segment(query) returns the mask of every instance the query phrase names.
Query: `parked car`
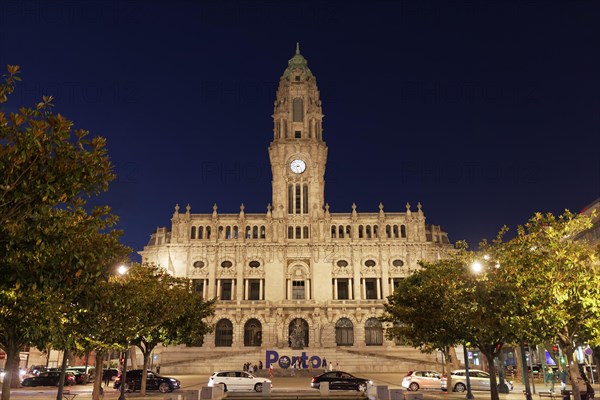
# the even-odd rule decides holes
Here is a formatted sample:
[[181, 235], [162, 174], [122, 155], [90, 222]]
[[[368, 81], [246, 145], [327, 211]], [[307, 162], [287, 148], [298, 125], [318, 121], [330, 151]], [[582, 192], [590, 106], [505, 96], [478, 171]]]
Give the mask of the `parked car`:
[[402, 381], [402, 387], [406, 388], [411, 391], [416, 391], [420, 389], [435, 389], [439, 390], [441, 386], [441, 374], [436, 371], [432, 370], [419, 370], [415, 371], [409, 371]]
[[268, 379], [260, 377], [257, 377], [250, 373], [245, 371], [239, 371], [219, 371], [212, 374], [209, 379], [208, 386], [211, 387], [222, 385], [224, 392], [231, 391], [249, 391], [262, 392], [263, 388], [263, 385], [268, 385], [272, 388], [272, 381]]
[[311, 386], [313, 388], [319, 389], [321, 382], [329, 382], [329, 390], [356, 390], [361, 392], [365, 392], [369, 386], [374, 383], [369, 379], [356, 377], [349, 373], [341, 371], [329, 371], [315, 377], [312, 377]]
[[[174, 378], [163, 376], [149, 370], [147, 371], [146, 388], [148, 390], [157, 390], [164, 394], [180, 388], [180, 381]], [[131, 370], [126, 372], [126, 390], [130, 392], [141, 389], [142, 372], [141, 368], [136, 370]], [[116, 379], [114, 385], [114, 389], [119, 389], [121, 384], [122, 375], [120, 373]]]
[[[475, 369], [469, 369], [469, 374], [471, 389], [474, 390], [490, 390], [490, 376], [487, 372]], [[467, 387], [465, 370], [456, 370], [451, 372], [451, 378], [453, 387], [451, 391], [458, 392], [465, 392]], [[441, 390], [447, 390], [447, 377], [443, 376], [441, 379]], [[509, 390], [513, 389], [512, 382], [506, 380]]]
[[[69, 367], [65, 370], [74, 374], [77, 384], [84, 384], [94, 380], [95, 376], [94, 377], [95, 371], [95, 367], [91, 366], [86, 367], [84, 366], [76, 366], [72, 367]], [[87, 370], [87, 375], [85, 374]]]
[[[49, 371], [45, 372], [41, 372], [38, 376], [34, 376], [26, 378], [21, 382], [22, 386], [28, 387], [41, 386], [58, 386], [60, 381], [60, 371]], [[76, 384], [75, 377], [71, 372], [66, 372], [64, 385], [66, 386]]]
[[107, 368], [109, 369], [104, 369], [102, 375], [102, 381], [105, 382], [110, 381], [114, 381], [119, 374], [119, 373], [118, 369], [114, 368]]

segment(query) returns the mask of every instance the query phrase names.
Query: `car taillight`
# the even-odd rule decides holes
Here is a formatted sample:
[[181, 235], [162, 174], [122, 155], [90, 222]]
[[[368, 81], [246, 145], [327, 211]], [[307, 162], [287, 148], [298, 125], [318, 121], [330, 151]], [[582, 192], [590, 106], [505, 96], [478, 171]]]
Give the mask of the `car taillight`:
[[315, 382], [316, 380], [316, 378], [314, 377], [312, 377], [311, 382]]

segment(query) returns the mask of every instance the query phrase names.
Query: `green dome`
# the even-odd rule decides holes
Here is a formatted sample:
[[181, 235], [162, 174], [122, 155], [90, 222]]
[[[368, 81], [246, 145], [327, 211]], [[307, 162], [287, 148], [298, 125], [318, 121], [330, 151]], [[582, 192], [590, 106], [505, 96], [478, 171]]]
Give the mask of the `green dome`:
[[306, 59], [300, 54], [299, 43], [297, 43], [295, 55], [288, 61], [288, 66], [284, 72], [283, 76], [287, 78], [291, 74], [293, 70], [298, 69], [302, 69], [307, 76], [312, 76], [312, 73], [308, 67]]

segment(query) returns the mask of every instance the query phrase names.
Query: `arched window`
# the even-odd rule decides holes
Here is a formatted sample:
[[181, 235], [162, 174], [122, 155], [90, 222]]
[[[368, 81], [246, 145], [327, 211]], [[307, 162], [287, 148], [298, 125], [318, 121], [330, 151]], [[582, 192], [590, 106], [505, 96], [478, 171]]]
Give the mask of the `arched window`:
[[335, 329], [336, 331], [336, 344], [339, 346], [353, 346], [354, 335], [353, 330], [353, 325], [351, 321], [347, 318], [342, 318], [337, 321]]
[[244, 329], [244, 346], [261, 346], [262, 342], [262, 327], [260, 321], [256, 319], [251, 319], [246, 322]]
[[379, 226], [375, 225], [373, 227], [373, 236], [374, 238], [378, 238], [378, 227]]
[[206, 228], [206, 238], [209, 239], [211, 238], [211, 228], [212, 227], [208, 226]]
[[196, 237], [196, 228], [197, 227], [193, 226], [191, 228], [191, 239], [195, 239]]
[[362, 225], [359, 225], [359, 229], [358, 236], [359, 238], [363, 238], [363, 231], [364, 229]]
[[198, 239], [201, 239], [205, 238], [203, 236], [204, 231], [203, 233], [203, 226], [199, 226], [198, 229]]
[[225, 238], [227, 239], [231, 239], [231, 227], [229, 226], [227, 226], [225, 232], [226, 232], [225, 234]]
[[336, 228], [337, 227], [333, 226], [331, 228], [331, 237], [335, 239], [336, 237]]
[[298, 239], [302, 238], [301, 227], [299, 226], [297, 226], [295, 232], [296, 233], [295, 238]]
[[219, 226], [218, 229], [218, 239], [222, 239], [223, 237], [223, 233], [224, 229], [223, 226]]
[[338, 229], [339, 234], [339, 238], [344, 238], [344, 229], [343, 225], [340, 225]]
[[386, 231], [386, 238], [391, 238], [391, 229], [390, 225], [386, 225], [385, 229]]
[[252, 234], [252, 238], [254, 239], [258, 239], [258, 226], [253, 226]]
[[245, 234], [245, 238], [248, 239], [252, 238], [251, 237], [251, 228], [250, 226], [246, 226]]
[[406, 238], [407, 234], [406, 236], [406, 229], [405, 225], [401, 225], [401, 236], [402, 238]]
[[393, 236], [394, 238], [398, 238], [399, 236], [398, 231], [398, 227], [399, 226], [395, 225], [393, 227]]
[[308, 239], [309, 237], [309, 230], [308, 226], [304, 226], [303, 229], [303, 237], [304, 239]]
[[352, 226], [348, 225], [346, 227], [346, 236], [347, 238], [351, 238], [351, 227]]
[[295, 348], [301, 349], [305, 347], [309, 346], [309, 328], [308, 324], [304, 319], [300, 318], [296, 318], [290, 322], [289, 326], [288, 335], [288, 343], [290, 347]]
[[365, 341], [367, 346], [379, 346], [383, 345], [383, 328], [382, 324], [380, 320], [376, 318], [369, 318], [365, 323]]
[[265, 239], [266, 235], [266, 230], [265, 226], [261, 226], [260, 229], [260, 237], [261, 239]]
[[294, 99], [293, 100], [293, 122], [302, 122], [303, 120], [303, 100], [300, 98], [296, 98]]
[[301, 210], [301, 185], [299, 184], [298, 183], [295, 187], [295, 212], [296, 214], [300, 214]]
[[223, 320], [218, 321], [216, 325], [215, 334], [215, 346], [220, 347], [231, 347], [233, 339], [233, 327], [232, 322], [226, 319], [221, 319]]
[[366, 227], [366, 238], [370, 239], [371, 237], [371, 227], [372, 226], [368, 225]]
[[288, 213], [291, 214], [293, 213], [293, 201], [294, 199], [293, 186], [294, 185], [290, 184], [288, 186]]
[[288, 229], [288, 239], [293, 239], [294, 230], [292, 226], [289, 226]]
[[235, 226], [233, 228], [233, 235], [232, 237], [236, 239], [238, 238], [238, 228], [239, 227]]

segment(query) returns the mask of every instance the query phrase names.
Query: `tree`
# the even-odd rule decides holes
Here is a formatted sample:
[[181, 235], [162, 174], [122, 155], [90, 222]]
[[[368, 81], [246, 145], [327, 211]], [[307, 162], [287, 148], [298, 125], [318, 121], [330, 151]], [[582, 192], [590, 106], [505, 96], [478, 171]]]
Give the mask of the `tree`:
[[[462, 331], [464, 324], [462, 318], [456, 318], [456, 313], [450, 309], [457, 303], [452, 297], [456, 293], [452, 289], [452, 285], [461, 280], [456, 274], [458, 270], [454, 267], [457, 260], [454, 258], [435, 262], [420, 261], [421, 269], [400, 282], [393, 294], [388, 297], [388, 302], [384, 304], [385, 310], [383, 320], [394, 324], [386, 330], [386, 338], [397, 340], [419, 349], [423, 352], [428, 353], [437, 350], [442, 351], [445, 360], [451, 360], [450, 349], [458, 343], [457, 339]], [[450, 380], [447, 385], [452, 385]]]
[[[498, 388], [496, 382], [496, 370], [494, 361], [506, 341], [512, 340], [515, 336], [515, 325], [511, 323], [511, 315], [518, 311], [518, 303], [505, 283], [496, 279], [497, 268], [489, 266], [476, 275], [471, 269], [472, 264], [480, 255], [467, 249], [466, 244], [459, 242], [457, 251], [448, 258], [430, 263], [422, 263], [422, 269], [406, 279], [388, 300], [386, 307], [386, 320], [398, 323], [396, 327], [387, 331], [388, 337], [397, 337], [402, 338], [414, 346], [426, 350], [430, 348], [442, 349], [460, 343], [477, 347], [489, 362], [491, 396], [494, 400], [498, 399]], [[480, 245], [484, 248], [488, 245], [484, 242]], [[451, 381], [447, 387], [452, 390]]]
[[591, 219], [587, 216], [567, 211], [557, 218], [550, 213], [545, 214], [537, 213], [523, 226], [518, 227], [516, 237], [504, 243], [497, 243], [496, 254], [502, 264], [500, 271], [501, 279], [506, 280], [520, 299], [525, 312], [515, 316], [524, 338], [540, 343], [556, 339], [559, 343], [567, 359], [571, 378], [574, 398], [579, 398], [579, 391], [577, 383], [580, 373], [574, 355], [575, 345], [585, 341], [597, 343], [600, 336], [600, 266], [598, 262], [598, 249], [591, 248], [588, 243], [580, 238], [581, 233], [591, 227]]
[[[89, 132], [82, 130], [74, 130], [72, 122], [61, 115], [52, 113], [52, 97], [43, 97], [42, 101], [30, 108], [23, 107], [9, 115], [0, 110], [0, 277], [0, 347], [7, 352], [7, 375], [3, 382], [2, 400], [10, 399], [10, 387], [18, 384], [18, 351], [24, 344], [53, 342], [66, 349], [74, 345], [74, 338], [65, 335], [64, 325], [69, 322], [61, 311], [70, 310], [80, 294], [95, 284], [109, 262], [123, 256], [129, 250], [117, 242], [121, 233], [110, 229], [117, 220], [107, 207], [87, 208], [86, 203], [89, 198], [107, 189], [109, 183], [114, 177], [103, 138], [95, 137], [88, 140]], [[6, 102], [19, 80], [19, 66], [8, 66], [8, 73], [0, 87], [0, 103]]]
[[130, 343], [138, 347], [143, 355], [143, 362], [141, 386], [141, 393], [145, 396], [147, 370], [149, 366], [152, 352], [158, 344], [170, 345], [185, 344], [190, 345], [203, 335], [211, 331], [212, 327], [205, 322], [205, 318], [214, 314], [214, 300], [205, 301], [191, 290], [191, 282], [186, 279], [173, 277], [163, 269], [155, 266], [134, 264], [127, 273], [128, 283], [127, 300], [136, 312], [136, 316], [130, 319], [132, 324], [137, 324], [138, 329], [135, 335], [130, 339]]

